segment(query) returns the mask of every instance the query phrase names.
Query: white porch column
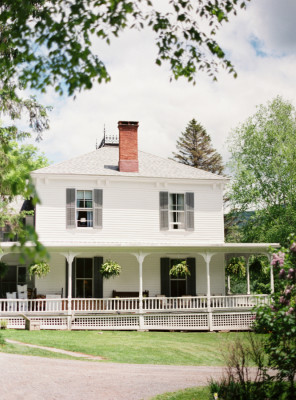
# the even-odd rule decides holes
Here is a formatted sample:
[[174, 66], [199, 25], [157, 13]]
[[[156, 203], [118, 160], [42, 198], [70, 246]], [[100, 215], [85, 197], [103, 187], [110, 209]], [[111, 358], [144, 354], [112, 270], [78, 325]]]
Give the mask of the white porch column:
[[141, 252], [137, 253], [132, 253], [136, 258], [139, 264], [139, 315], [139, 326], [140, 330], [143, 330], [144, 328], [143, 307], [143, 264], [145, 257], [150, 253], [144, 253]]
[[207, 252], [205, 253], [200, 253], [204, 259], [206, 263], [206, 267], [207, 283], [207, 304], [209, 323], [209, 328], [211, 332], [212, 330], [212, 319], [211, 300], [211, 292], [210, 273], [210, 262], [214, 253]]
[[230, 295], [231, 293], [231, 282], [230, 275], [227, 275], [227, 294]]
[[270, 278], [271, 294], [275, 293], [274, 292], [274, 274], [273, 265], [271, 265], [271, 256], [268, 252], [267, 256], [269, 261], [270, 267]]
[[247, 294], [250, 295], [250, 280], [249, 265], [250, 255], [246, 255], [248, 256], [245, 256], [246, 264], [246, 270], [247, 286]]
[[67, 296], [68, 302], [67, 300], [68, 306], [68, 329], [71, 330], [71, 324], [72, 304], [72, 265], [74, 258], [80, 253], [75, 253], [69, 252], [67, 253], [60, 253], [66, 258], [68, 265], [68, 282], [66, 282], [67, 287], [68, 291], [68, 298]]

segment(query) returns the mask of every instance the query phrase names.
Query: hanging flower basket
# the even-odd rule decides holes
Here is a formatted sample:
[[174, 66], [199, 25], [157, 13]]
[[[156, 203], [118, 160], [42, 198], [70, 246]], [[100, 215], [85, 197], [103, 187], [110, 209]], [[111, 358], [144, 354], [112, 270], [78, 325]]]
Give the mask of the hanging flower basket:
[[7, 264], [5, 262], [1, 262], [0, 260], [0, 278], [3, 278], [6, 274], [8, 272], [8, 268], [9, 268]]
[[101, 265], [100, 271], [103, 277], [107, 279], [111, 278], [112, 277], [119, 276], [121, 272], [121, 267], [118, 263], [114, 261], [109, 259], [105, 263]]
[[40, 262], [38, 263], [32, 264], [29, 268], [29, 272], [30, 276], [35, 275], [39, 277], [39, 278], [44, 277], [50, 272], [50, 267], [48, 263], [44, 262]]
[[182, 261], [177, 264], [173, 265], [168, 274], [174, 277], [177, 278], [181, 277], [184, 278], [191, 275], [186, 261], [185, 259], [184, 261]]

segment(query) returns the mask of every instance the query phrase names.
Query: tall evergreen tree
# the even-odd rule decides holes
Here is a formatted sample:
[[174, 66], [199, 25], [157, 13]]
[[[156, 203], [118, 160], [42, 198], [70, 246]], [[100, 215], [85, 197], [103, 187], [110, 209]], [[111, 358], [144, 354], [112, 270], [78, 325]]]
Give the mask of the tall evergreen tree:
[[180, 137], [176, 145], [178, 153], [173, 152], [173, 158], [174, 160], [187, 165], [221, 175], [223, 172], [224, 168], [221, 155], [212, 147], [211, 139], [202, 125], [198, 123], [194, 118], [187, 125], [185, 132], [182, 132]]

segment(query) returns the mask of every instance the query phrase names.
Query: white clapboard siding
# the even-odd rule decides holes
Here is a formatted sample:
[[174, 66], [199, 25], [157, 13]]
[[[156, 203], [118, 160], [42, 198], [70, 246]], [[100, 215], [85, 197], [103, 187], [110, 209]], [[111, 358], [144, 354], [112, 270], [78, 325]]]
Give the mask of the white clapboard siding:
[[[158, 187], [151, 182], [132, 182], [110, 181], [106, 184], [94, 179], [69, 181], [57, 179], [38, 179], [36, 183], [38, 193], [41, 199], [41, 205], [36, 206], [36, 228], [42, 241], [81, 242], [121, 242], [146, 242], [161, 243], [178, 242], [186, 244], [224, 242], [223, 222], [222, 189], [218, 186], [207, 184], [179, 184], [167, 183], [165, 187]], [[72, 188], [89, 190], [96, 188], [103, 189], [103, 229], [86, 228], [66, 229], [66, 188]], [[174, 193], [194, 192], [195, 196], [194, 231], [161, 231], [159, 227], [159, 193], [162, 189]]]
[[57, 254], [51, 254], [49, 263], [50, 265], [50, 272], [47, 276], [40, 278], [35, 277], [35, 286], [37, 290], [37, 294], [51, 294], [55, 293], [60, 295], [63, 288], [63, 294], [65, 297], [65, 278], [66, 274], [65, 267], [65, 257], [61, 255]]

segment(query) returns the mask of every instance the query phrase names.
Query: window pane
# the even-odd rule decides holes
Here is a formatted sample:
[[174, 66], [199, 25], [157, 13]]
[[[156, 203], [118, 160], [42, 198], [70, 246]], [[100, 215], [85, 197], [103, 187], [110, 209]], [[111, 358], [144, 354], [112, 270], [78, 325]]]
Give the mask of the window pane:
[[80, 227], [92, 227], [93, 225], [93, 212], [91, 211], [77, 211], [77, 226]]
[[26, 267], [18, 267], [18, 284], [25, 284], [26, 282]]
[[176, 194], [170, 194], [170, 209], [173, 210], [176, 205]]
[[76, 277], [79, 278], [84, 278], [84, 259], [78, 258], [76, 260]]
[[82, 190], [78, 190], [77, 193], [77, 200], [80, 199], [84, 199], [84, 191]]
[[92, 200], [92, 191], [84, 191], [84, 198], [87, 200]]
[[91, 298], [92, 296], [92, 280], [90, 279], [83, 281], [84, 285], [84, 296], [87, 298]]
[[77, 200], [77, 207], [80, 208], [84, 208], [85, 206], [85, 201], [83, 200]]
[[80, 279], [78, 280], [76, 280], [76, 297], [78, 297], [83, 298], [84, 296], [83, 287], [83, 283], [84, 281]]
[[88, 200], [86, 201], [85, 202], [85, 208], [92, 208], [92, 200]]
[[184, 194], [178, 194], [177, 196], [177, 200], [178, 210], [184, 210]]
[[1, 279], [3, 283], [4, 282], [8, 282], [17, 284], [16, 283], [16, 266], [9, 266], [7, 272], [3, 278]]
[[92, 259], [85, 259], [85, 267], [84, 278], [92, 278], [92, 269], [93, 271], [92, 264]]
[[186, 280], [181, 280], [175, 279], [177, 280], [171, 280], [171, 296], [174, 297], [180, 297], [184, 295], [186, 295]]

